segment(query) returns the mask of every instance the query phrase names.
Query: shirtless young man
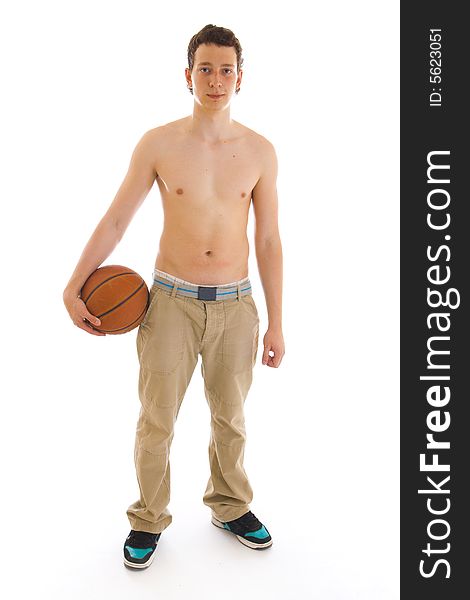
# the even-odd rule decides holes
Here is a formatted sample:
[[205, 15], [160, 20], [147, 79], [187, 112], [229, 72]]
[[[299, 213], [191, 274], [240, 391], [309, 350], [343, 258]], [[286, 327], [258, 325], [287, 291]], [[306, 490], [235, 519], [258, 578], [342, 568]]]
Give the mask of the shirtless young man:
[[279, 233], [276, 183], [277, 161], [274, 148], [267, 139], [230, 118], [230, 101], [240, 89], [243, 73], [240, 43], [230, 30], [209, 24], [191, 39], [188, 49], [187, 87], [194, 96], [193, 114], [146, 132], [136, 146], [125, 179], [85, 248], [64, 293], [64, 302], [74, 324], [91, 334], [104, 335], [91, 327], [98, 322], [78, 296], [84, 283], [116, 247], [156, 179], [164, 208], [164, 226], [156, 259], [149, 308], [136, 336], [140, 364], [139, 393], [142, 405], [136, 431], [135, 462], [141, 497], [126, 510], [132, 529], [124, 545], [124, 563], [133, 568], [144, 568], [151, 563], [161, 533], [173, 520], [167, 507], [170, 493], [169, 453], [175, 421], [185, 392], [200, 354], [206, 395], [211, 412], [211, 436], [209, 450], [211, 475], [202, 501], [212, 510], [212, 523], [232, 533], [246, 546], [259, 549], [273, 545], [270, 534], [249, 508], [253, 493], [243, 466], [245, 434], [243, 407], [252, 379], [252, 371], [257, 355], [259, 320], [248, 276], [248, 255], [247, 222], [251, 200], [254, 208], [256, 257], [267, 306], [268, 328], [263, 338], [262, 365], [278, 368], [285, 352], [282, 330], [282, 249]]

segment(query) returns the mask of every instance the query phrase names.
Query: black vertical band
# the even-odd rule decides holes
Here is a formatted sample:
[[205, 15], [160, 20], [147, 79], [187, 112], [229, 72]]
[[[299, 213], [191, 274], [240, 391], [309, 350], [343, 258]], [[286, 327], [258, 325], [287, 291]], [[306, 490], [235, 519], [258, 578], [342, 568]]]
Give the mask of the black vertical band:
[[468, 24], [463, 15], [464, 3], [430, 1], [401, 3], [401, 370], [401, 599], [460, 599], [470, 594], [469, 531], [470, 397], [467, 381], [470, 372], [469, 333], [469, 296], [468, 287], [470, 251], [470, 195], [468, 181], [470, 171], [469, 134], [470, 111], [466, 93], [470, 55]]

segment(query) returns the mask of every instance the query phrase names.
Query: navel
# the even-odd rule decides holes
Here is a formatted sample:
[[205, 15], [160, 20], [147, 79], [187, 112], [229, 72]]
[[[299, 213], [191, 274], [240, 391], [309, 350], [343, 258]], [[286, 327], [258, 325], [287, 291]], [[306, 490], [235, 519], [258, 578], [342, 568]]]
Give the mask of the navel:
[[178, 188], [176, 191], [176, 192], [178, 195], [182, 195], [183, 194], [183, 190], [182, 188]]
[[210, 255], [212, 254], [212, 251], [210, 250], [208, 250], [204, 253], [209, 256]]

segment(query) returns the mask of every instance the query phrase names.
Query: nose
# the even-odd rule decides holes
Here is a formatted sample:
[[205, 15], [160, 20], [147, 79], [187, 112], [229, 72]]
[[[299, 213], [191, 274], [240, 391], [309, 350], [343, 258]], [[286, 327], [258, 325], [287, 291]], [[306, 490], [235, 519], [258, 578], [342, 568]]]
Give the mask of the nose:
[[209, 83], [210, 87], [214, 87], [214, 85], [217, 85], [219, 87], [222, 85], [220, 81], [218, 76], [217, 75], [215, 79], [216, 83], [213, 82], [215, 81], [212, 81]]

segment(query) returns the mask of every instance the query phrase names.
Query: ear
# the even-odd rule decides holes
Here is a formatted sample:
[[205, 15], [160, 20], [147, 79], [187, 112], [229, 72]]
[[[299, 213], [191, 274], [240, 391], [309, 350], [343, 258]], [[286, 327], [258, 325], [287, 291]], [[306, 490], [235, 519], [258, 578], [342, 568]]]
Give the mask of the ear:
[[185, 76], [187, 83], [191, 85], [192, 83], [191, 76], [191, 72], [188, 67], [186, 68], [185, 69]]
[[239, 89], [242, 79], [243, 73], [243, 69], [240, 69], [239, 73], [238, 73], [236, 85], [236, 89]]

